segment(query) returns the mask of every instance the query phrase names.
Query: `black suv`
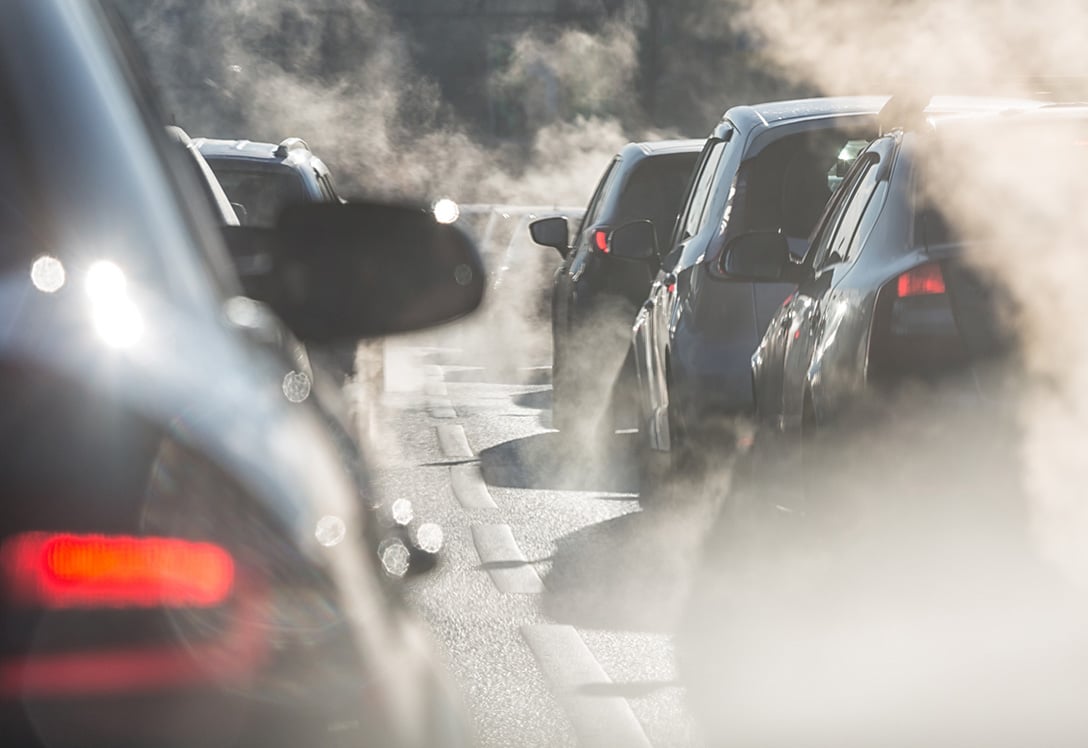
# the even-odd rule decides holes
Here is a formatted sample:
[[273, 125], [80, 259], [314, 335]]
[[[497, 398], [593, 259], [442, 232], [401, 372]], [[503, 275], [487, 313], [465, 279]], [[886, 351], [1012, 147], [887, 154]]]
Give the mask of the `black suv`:
[[[557, 249], [564, 259], [555, 273], [552, 300], [553, 361], [553, 427], [563, 430], [602, 419], [607, 427], [613, 419], [607, 416], [607, 404], [612, 401], [612, 391], [630, 347], [629, 331], [640, 303], [646, 298], [655, 266], [612, 256], [608, 238], [612, 229], [632, 221], [651, 220], [662, 246], [671, 232], [686, 187], [702, 147], [702, 140], [667, 141], [632, 143], [623, 148], [609, 164], [599, 182], [571, 244], [567, 218], [555, 216], [538, 220], [529, 225], [534, 242]], [[625, 377], [620, 387], [633, 388], [633, 378]]]

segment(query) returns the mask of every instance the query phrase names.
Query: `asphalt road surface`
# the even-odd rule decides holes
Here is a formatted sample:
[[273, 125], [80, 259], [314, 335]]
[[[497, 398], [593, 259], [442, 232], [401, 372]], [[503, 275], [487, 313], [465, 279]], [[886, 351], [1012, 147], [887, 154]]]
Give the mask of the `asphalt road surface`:
[[461, 691], [482, 746], [686, 746], [699, 744], [674, 663], [672, 634], [688, 591], [687, 582], [708, 517], [706, 505], [691, 501], [640, 511], [635, 463], [635, 434], [619, 433], [601, 443], [587, 444], [550, 429], [550, 355], [545, 346], [508, 345], [481, 355], [480, 337], [456, 328], [386, 344], [384, 383], [376, 408], [361, 409], [363, 424], [380, 453], [377, 487], [386, 497], [411, 499], [418, 515], [443, 525], [447, 544], [439, 568], [409, 582], [409, 602], [428, 624]]

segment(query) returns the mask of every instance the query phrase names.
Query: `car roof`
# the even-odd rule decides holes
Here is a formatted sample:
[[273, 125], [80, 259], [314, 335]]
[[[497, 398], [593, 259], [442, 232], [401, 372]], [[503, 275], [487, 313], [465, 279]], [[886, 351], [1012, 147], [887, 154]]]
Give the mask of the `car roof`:
[[193, 142], [205, 156], [261, 160], [271, 160], [280, 161], [284, 160], [275, 155], [278, 144], [262, 142], [256, 142], [244, 139], [216, 139], [199, 137], [193, 139]]
[[634, 146], [646, 155], [660, 155], [667, 154], [700, 152], [705, 144], [705, 139], [670, 139], [672, 140], [648, 141], [633, 143], [627, 147]]
[[727, 121], [743, 129], [753, 129], [759, 127], [770, 127], [803, 119], [822, 118], [833, 116], [857, 114], [857, 115], [872, 114], [878, 112], [887, 100], [888, 96], [855, 96], [851, 97], [827, 97], [768, 102], [759, 104], [734, 106], [727, 110], [722, 117], [723, 122]]
[[255, 162], [264, 162], [280, 164], [293, 168], [306, 165], [312, 166], [322, 174], [328, 171], [324, 163], [314, 155], [305, 142], [298, 138], [287, 138], [279, 144], [241, 139], [218, 139], [203, 137], [193, 138], [193, 145], [198, 148], [204, 157], [213, 160], [230, 159]]
[[[823, 97], [772, 102], [732, 107], [723, 114], [722, 124], [731, 123], [740, 129], [749, 130], [760, 128], [769, 128], [802, 120], [844, 116], [877, 114], [891, 98], [887, 95], [870, 96]], [[933, 96], [926, 108], [926, 112], [931, 115], [951, 115], [959, 113], [1016, 111], [1043, 106], [1045, 102], [1005, 97], [960, 96]]]

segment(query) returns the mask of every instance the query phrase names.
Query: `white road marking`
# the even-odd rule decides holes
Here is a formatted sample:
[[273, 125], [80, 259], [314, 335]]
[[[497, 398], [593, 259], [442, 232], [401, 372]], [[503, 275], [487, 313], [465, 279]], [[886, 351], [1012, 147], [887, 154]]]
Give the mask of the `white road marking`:
[[479, 556], [497, 589], [505, 594], [538, 594], [543, 592], [543, 582], [518, 545], [509, 526], [503, 525], [473, 525], [471, 529], [474, 542]]
[[527, 624], [521, 627], [521, 632], [549, 683], [553, 693], [562, 705], [576, 733], [580, 746], [589, 747], [603, 746], [650, 747], [650, 742], [625, 697], [592, 695], [584, 692], [585, 687], [612, 683], [575, 629], [569, 625]]
[[490, 494], [484, 481], [478, 464], [468, 463], [459, 465], [454, 465], [450, 467], [451, 485], [455, 496], [464, 509], [498, 509]]
[[441, 424], [435, 427], [440, 448], [445, 456], [457, 458], [471, 458], [475, 456], [468, 443], [463, 427], [458, 424]]

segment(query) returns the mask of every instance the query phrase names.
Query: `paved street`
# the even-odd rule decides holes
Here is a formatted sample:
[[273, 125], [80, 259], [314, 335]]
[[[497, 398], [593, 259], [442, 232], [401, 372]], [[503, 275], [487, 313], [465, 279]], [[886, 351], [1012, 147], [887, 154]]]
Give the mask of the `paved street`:
[[482, 745], [682, 746], [696, 744], [673, 659], [671, 633], [686, 593], [685, 581], [700, 539], [703, 509], [686, 505], [644, 513], [638, 508], [634, 434], [617, 433], [609, 445], [580, 445], [551, 429], [548, 351], [510, 350], [500, 366], [482, 366], [456, 327], [439, 334], [388, 344], [381, 408], [366, 420], [382, 455], [377, 488], [389, 497], [410, 498], [418, 515], [442, 524], [448, 543], [439, 569], [409, 583], [410, 603], [429, 624], [466, 701]]

